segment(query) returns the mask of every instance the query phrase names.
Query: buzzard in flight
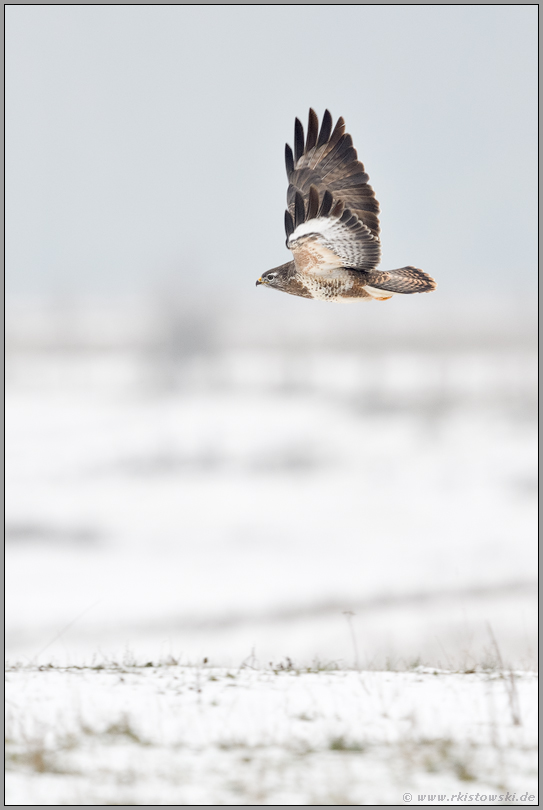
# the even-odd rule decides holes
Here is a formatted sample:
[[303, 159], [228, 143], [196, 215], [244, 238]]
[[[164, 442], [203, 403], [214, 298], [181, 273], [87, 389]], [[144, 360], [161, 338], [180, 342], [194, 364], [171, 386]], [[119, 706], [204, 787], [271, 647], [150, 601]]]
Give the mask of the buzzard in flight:
[[362, 163], [358, 161], [351, 136], [345, 133], [345, 121], [340, 117], [332, 131], [332, 117], [326, 109], [319, 132], [317, 114], [310, 108], [306, 138], [300, 120], [295, 120], [294, 154], [287, 143], [285, 153], [288, 182], [287, 201], [288, 209], [285, 213], [286, 245], [293, 252], [294, 260], [266, 272], [255, 282], [296, 296], [331, 301], [350, 301], [360, 299], [387, 300], [395, 294], [408, 294], [434, 291], [436, 283], [428, 274], [412, 266], [386, 271], [377, 270], [381, 256], [381, 245], [379, 237], [379, 206]]

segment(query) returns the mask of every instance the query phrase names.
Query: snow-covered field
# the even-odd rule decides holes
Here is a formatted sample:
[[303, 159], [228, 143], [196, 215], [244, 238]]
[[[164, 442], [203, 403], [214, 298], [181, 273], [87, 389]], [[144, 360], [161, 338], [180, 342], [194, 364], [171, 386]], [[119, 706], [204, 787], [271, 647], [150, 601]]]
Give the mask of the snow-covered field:
[[127, 663], [98, 668], [28, 668], [9, 670], [7, 677], [7, 805], [274, 805], [537, 804], [536, 677], [531, 673], [454, 674], [422, 669], [410, 672], [364, 672], [297, 669], [286, 662], [273, 669], [196, 667], [170, 665], [136, 667]]
[[80, 803], [400, 803], [403, 792], [452, 794], [463, 788], [529, 791], [533, 782], [533, 692], [536, 661], [536, 480], [535, 357], [528, 339], [495, 340], [457, 328], [412, 324], [403, 333], [420, 337], [409, 342], [371, 325], [357, 343], [335, 323], [338, 340], [271, 339], [275, 326], [255, 345], [227, 330], [212, 339], [188, 329], [154, 340], [134, 330], [129, 340], [117, 336], [122, 317], [77, 317], [78, 340], [72, 324], [21, 310], [15, 319], [7, 365], [7, 630], [11, 803]]
[[489, 655], [489, 622], [509, 663], [522, 670], [534, 666], [535, 608], [536, 424], [525, 404], [532, 384], [530, 358], [503, 353], [496, 356], [386, 356], [373, 361], [349, 354], [284, 357], [279, 354], [240, 352], [174, 366], [181, 382], [162, 389], [148, 382], [158, 370], [140, 355], [83, 354], [19, 357], [8, 379], [7, 419], [8, 655], [22, 661], [84, 663], [94, 651], [116, 656], [127, 646], [142, 657], [185, 654], [188, 662], [210, 656], [217, 662], [235, 666], [254, 648], [264, 661], [288, 655], [310, 662], [317, 656], [353, 664], [350, 636], [342, 611], [353, 610], [361, 662], [375, 666], [419, 662], [449, 669], [482, 664]]

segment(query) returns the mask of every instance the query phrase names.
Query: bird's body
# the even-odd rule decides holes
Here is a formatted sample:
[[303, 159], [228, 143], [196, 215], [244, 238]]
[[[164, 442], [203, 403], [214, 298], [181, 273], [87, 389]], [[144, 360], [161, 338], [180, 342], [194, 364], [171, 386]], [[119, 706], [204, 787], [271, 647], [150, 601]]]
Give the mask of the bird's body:
[[350, 135], [346, 134], [343, 119], [339, 118], [333, 131], [331, 115], [326, 110], [319, 133], [317, 115], [310, 109], [306, 139], [300, 121], [295, 119], [295, 153], [286, 145], [286, 164], [289, 183], [287, 194], [288, 209], [285, 213], [286, 245], [293, 252], [294, 260], [264, 273], [256, 282], [294, 295], [327, 301], [386, 300], [394, 295], [433, 291], [436, 286], [435, 281], [423, 271], [411, 266], [389, 271], [377, 271], [382, 252], [379, 236], [379, 206], [362, 163], [358, 161]]

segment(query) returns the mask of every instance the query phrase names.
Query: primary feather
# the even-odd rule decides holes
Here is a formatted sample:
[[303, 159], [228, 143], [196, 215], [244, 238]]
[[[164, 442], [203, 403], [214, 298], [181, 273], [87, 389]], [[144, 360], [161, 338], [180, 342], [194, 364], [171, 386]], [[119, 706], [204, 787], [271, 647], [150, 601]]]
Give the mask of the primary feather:
[[[306, 200], [311, 186], [315, 186], [321, 197], [327, 189], [332, 193], [335, 200], [343, 202], [366, 226], [374, 236], [379, 236], [379, 205], [372, 188], [368, 183], [369, 177], [365, 171], [364, 166], [359, 160], [350, 135], [345, 133], [345, 123], [340, 117], [331, 133], [332, 118], [328, 110], [324, 114], [322, 126], [318, 135], [318, 119], [312, 108], [309, 113], [307, 140], [304, 140], [304, 131], [301, 123], [297, 118], [295, 125], [295, 160], [286, 159], [287, 175], [289, 182], [287, 194], [287, 203], [289, 210], [293, 209], [296, 191]], [[293, 154], [287, 144], [288, 154]]]

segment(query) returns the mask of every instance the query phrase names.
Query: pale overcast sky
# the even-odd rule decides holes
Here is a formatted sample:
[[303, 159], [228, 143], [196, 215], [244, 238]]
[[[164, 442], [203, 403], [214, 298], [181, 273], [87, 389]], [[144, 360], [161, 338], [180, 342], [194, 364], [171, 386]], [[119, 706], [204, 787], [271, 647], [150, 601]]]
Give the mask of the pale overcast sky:
[[288, 260], [283, 228], [286, 186], [283, 158], [284, 142], [292, 140], [294, 116], [306, 119], [309, 106], [344, 117], [382, 207], [383, 269], [414, 263], [438, 279], [441, 293], [455, 295], [467, 285], [478, 291], [512, 285], [515, 292], [533, 291], [536, 279], [536, 153], [537, 9], [536, 5], [324, 6], [11, 5], [7, 7], [7, 292], [29, 294], [116, 293], [151, 290], [164, 279], [176, 278], [188, 286], [248, 288], [262, 271]]

